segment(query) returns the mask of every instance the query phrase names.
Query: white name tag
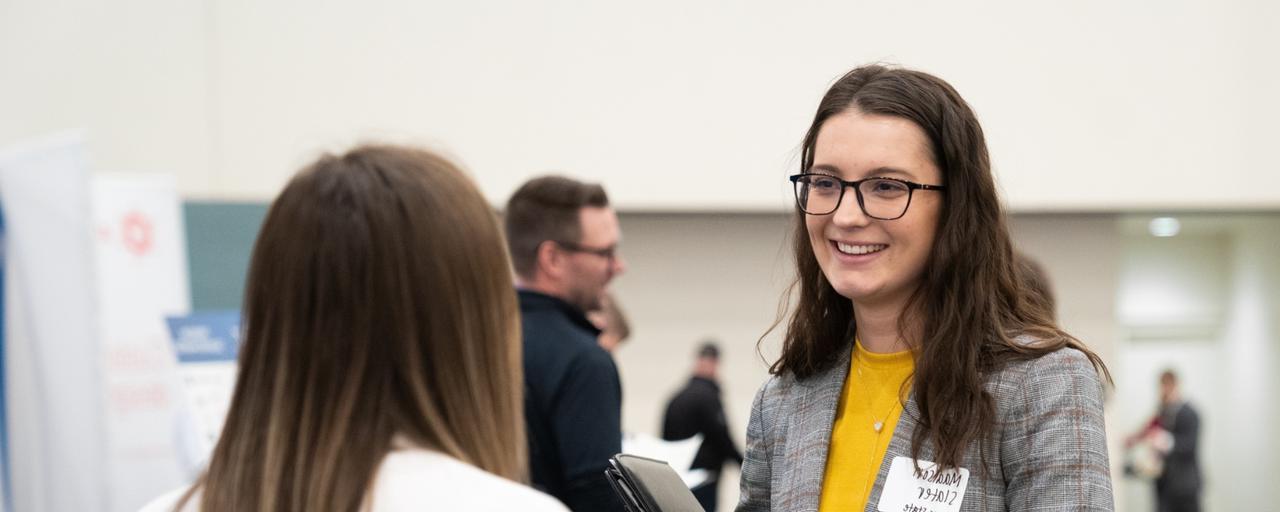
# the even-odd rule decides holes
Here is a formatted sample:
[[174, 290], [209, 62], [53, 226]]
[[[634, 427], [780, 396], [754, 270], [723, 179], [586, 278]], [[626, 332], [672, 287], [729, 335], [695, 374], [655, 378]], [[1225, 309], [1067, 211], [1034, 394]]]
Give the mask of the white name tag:
[[955, 512], [959, 511], [967, 486], [969, 475], [969, 470], [962, 468], [938, 472], [936, 463], [920, 460], [919, 465], [921, 472], [917, 475], [913, 460], [907, 457], [894, 457], [877, 506], [878, 512]]

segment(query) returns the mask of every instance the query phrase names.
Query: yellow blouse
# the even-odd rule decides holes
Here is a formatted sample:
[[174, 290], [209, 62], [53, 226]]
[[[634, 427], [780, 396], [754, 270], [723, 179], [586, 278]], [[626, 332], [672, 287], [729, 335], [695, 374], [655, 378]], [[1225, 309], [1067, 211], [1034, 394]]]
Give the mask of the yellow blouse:
[[914, 368], [912, 351], [881, 354], [868, 352], [855, 340], [855, 347], [834, 422], [825, 471], [819, 510], [823, 512], [858, 510], [864, 509], [906, 398], [909, 387], [903, 385], [909, 378]]

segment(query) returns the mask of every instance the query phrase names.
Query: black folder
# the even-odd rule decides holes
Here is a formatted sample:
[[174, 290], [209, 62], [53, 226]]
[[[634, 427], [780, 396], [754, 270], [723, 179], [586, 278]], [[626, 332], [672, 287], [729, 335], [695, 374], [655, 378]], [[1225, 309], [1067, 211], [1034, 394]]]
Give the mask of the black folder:
[[627, 454], [619, 454], [609, 460], [611, 466], [605, 473], [614, 490], [626, 505], [628, 512], [703, 512], [702, 507], [674, 469], [669, 466], [666, 462]]

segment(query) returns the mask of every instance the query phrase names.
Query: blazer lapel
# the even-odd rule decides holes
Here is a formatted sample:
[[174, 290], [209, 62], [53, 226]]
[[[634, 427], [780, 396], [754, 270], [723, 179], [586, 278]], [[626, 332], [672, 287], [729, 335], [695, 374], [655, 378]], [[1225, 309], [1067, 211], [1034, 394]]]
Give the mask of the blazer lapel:
[[847, 347], [841, 357], [826, 371], [796, 383], [798, 392], [795, 397], [794, 412], [788, 420], [789, 424], [786, 454], [794, 463], [790, 465], [789, 499], [782, 506], [785, 511], [816, 511], [819, 505], [827, 458], [836, 411], [849, 369], [851, 351]]

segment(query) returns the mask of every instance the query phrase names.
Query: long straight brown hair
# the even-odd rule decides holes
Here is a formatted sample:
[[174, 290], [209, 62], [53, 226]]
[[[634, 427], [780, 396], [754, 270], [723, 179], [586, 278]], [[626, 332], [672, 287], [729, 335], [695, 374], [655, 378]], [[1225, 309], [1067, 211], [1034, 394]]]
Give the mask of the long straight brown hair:
[[[1025, 287], [1016, 265], [1004, 214], [993, 179], [983, 132], [971, 108], [947, 82], [923, 72], [874, 65], [854, 69], [835, 82], [822, 99], [802, 146], [801, 173], [812, 167], [817, 136], [826, 119], [850, 109], [911, 120], [925, 132], [946, 187], [932, 251], [918, 286], [899, 320], [899, 332], [909, 336], [918, 332], [921, 339], [906, 339], [916, 355], [912, 391], [921, 412], [911, 445], [916, 458], [923, 442], [932, 442], [941, 467], [958, 467], [969, 443], [992, 432], [996, 418], [994, 399], [983, 389], [986, 377], [1013, 360], [1034, 358], [1067, 347], [1082, 351], [1100, 372], [1111, 378], [1099, 357], [1057, 326], [1048, 307]], [[807, 235], [804, 213], [797, 208], [793, 234], [793, 253], [798, 275], [786, 297], [798, 292], [798, 301], [789, 321], [780, 358], [771, 366], [770, 373], [805, 378], [836, 364], [856, 333], [853, 303], [834, 289], [819, 266]], [[1014, 339], [1025, 335], [1035, 342]]]
[[340, 156], [324, 156], [297, 175], [271, 206], [254, 248], [245, 294], [244, 329], [237, 382], [226, 421], [208, 468], [182, 502], [197, 494], [203, 511], [356, 511], [366, 504], [368, 490], [395, 434], [512, 480], [524, 480], [526, 471], [519, 319], [507, 253], [496, 215], [475, 187], [452, 163], [426, 151], [393, 147], [364, 146]]

